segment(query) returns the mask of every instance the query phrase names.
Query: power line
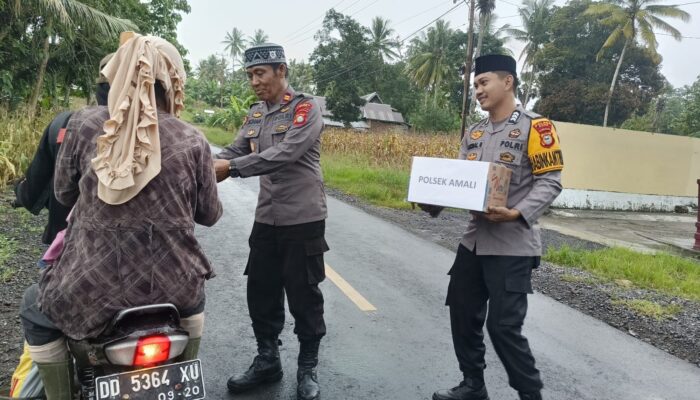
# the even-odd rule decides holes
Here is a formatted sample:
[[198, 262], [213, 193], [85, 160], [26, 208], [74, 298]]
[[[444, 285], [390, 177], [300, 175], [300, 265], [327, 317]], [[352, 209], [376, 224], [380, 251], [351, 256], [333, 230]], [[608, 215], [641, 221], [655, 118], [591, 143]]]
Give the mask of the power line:
[[443, 3], [436, 6], [434, 6], [409, 17], [402, 20], [395, 24], [393, 26], [397, 26], [402, 24], [406, 22], [419, 16], [421, 16], [427, 12], [431, 11], [438, 8], [444, 7], [447, 3]]
[[513, 6], [518, 7], [518, 8], [522, 6], [523, 5], [519, 5], [506, 0], [498, 0], [500, 1]]
[[[293, 34], [288, 37], [287, 40], [293, 40], [297, 39], [303, 35], [315, 29], [316, 29], [315, 24], [317, 21], [324, 18], [326, 13], [317, 18], [313, 21], [298, 30]], [[357, 4], [364, 0], [357, 0], [353, 2], [353, 3], [339, 11], [341, 13]], [[342, 0], [331, 8], [335, 8], [346, 0]], [[304, 29], [311, 25], [314, 24], [314, 26], [308, 29]]]
[[440, 19], [450, 13], [463, 4], [464, 3], [460, 2], [438, 17], [434, 19], [425, 25], [406, 37], [399, 42], [402, 44], [411, 37], [418, 33], [436, 21]]
[[695, 2], [691, 2], [674, 5], [677, 6], [675, 7], [687, 5], [700, 4], [700, 1], [693, 1]]
[[[375, 0], [375, 1], [371, 3], [359, 10], [354, 13], [349, 15], [351, 17], [356, 15], [375, 4], [381, 0]], [[291, 43], [290, 45], [293, 45], [305, 42], [306, 41], [314, 38], [315, 35], [311, 35], [303, 39], [299, 39]], [[306, 31], [304, 32], [307, 32], [311, 30], [313, 30], [313, 28]]]
[[[322, 14], [322, 15], [318, 17], [294, 31], [287, 35], [287, 37], [292, 37], [295, 35], [300, 31], [306, 28], [320, 19], [324, 18], [325, 13]], [[333, 6], [330, 8], [335, 8], [339, 5], [343, 3], [345, 0], [341, 0]]]
[[[341, 71], [334, 74], [332, 76], [322, 77], [316, 80], [316, 84], [323, 83], [333, 79], [339, 76], [347, 73], [370, 61], [366, 59], [359, 63], [352, 65], [341, 70]], [[434, 19], [409, 35], [400, 40], [398, 44], [403, 44], [407, 40], [421, 31], [433, 23], [456, 9], [462, 5], [463, 3], [460, 2], [438, 17]]]

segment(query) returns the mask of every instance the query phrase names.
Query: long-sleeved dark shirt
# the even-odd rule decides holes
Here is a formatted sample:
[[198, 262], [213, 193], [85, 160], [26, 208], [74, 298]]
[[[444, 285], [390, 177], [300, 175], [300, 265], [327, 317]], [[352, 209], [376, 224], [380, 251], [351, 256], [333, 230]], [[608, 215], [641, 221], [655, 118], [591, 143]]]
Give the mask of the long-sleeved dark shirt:
[[96, 154], [96, 138], [103, 133], [103, 124], [110, 117], [106, 107], [92, 107], [79, 112], [72, 117], [68, 127], [70, 132], [61, 147], [57, 161], [54, 185], [56, 198], [67, 207], [75, 206], [69, 221], [62, 255], [56, 264], [47, 268], [39, 280], [39, 302], [41, 311], [70, 338], [79, 339], [98, 336], [115, 314], [125, 308], [156, 303], [171, 303], [181, 309], [193, 309], [203, 300], [204, 283], [213, 273], [211, 266], [194, 235], [195, 222], [210, 227], [222, 216], [222, 206], [219, 200], [209, 144], [199, 131], [167, 113], [158, 112], [161, 149], [161, 172], [130, 201], [119, 205], [110, 205], [99, 199], [97, 193], [98, 180], [91, 166], [91, 160]]

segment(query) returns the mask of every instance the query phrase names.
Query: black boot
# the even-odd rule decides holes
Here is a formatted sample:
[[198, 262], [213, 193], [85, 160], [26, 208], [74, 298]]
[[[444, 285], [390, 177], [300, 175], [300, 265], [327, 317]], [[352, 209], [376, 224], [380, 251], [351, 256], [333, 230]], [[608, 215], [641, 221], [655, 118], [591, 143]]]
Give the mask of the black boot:
[[300, 340], [300, 351], [298, 360], [297, 383], [298, 381], [297, 396], [297, 400], [315, 400], [319, 399], [320, 393], [318, 382], [316, 367], [318, 363], [318, 355], [320, 339], [312, 340]]
[[483, 377], [465, 377], [465, 379], [460, 384], [460, 385], [451, 389], [437, 391], [433, 395], [433, 400], [490, 400], [484, 382]]
[[530, 392], [524, 393], [526, 392], [519, 392], [519, 398], [522, 400], [542, 400], [541, 392], [538, 390], [539, 391]]
[[228, 390], [233, 393], [240, 393], [252, 389], [265, 383], [275, 382], [280, 380], [283, 375], [279, 354], [278, 342], [277, 339], [266, 339], [257, 339], [258, 347], [258, 353], [249, 369], [244, 374], [237, 374], [230, 378], [227, 383]]

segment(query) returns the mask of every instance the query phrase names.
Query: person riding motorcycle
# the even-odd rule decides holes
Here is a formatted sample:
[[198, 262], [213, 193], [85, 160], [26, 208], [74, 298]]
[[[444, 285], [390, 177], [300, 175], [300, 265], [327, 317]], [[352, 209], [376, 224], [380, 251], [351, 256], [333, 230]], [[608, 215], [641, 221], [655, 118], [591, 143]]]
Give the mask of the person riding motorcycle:
[[116, 313], [126, 308], [157, 303], [173, 303], [180, 311], [182, 327], [189, 332], [190, 340], [183, 355], [184, 359], [195, 359], [203, 331], [204, 282], [215, 274], [194, 235], [194, 223], [209, 226], [215, 224], [222, 215], [209, 145], [200, 132], [177, 118], [182, 110], [186, 75], [182, 58], [173, 45], [158, 37], [136, 35], [122, 45], [102, 71], [111, 85], [107, 107], [91, 107], [72, 115], [57, 161], [54, 184], [56, 199], [73, 210], [68, 223], [62, 254], [58, 261], [44, 271], [38, 285], [31, 286], [25, 294], [20, 314], [31, 357], [39, 367], [48, 400], [68, 400], [72, 397], [71, 358], [66, 347], [66, 337], [78, 340], [99, 336]]

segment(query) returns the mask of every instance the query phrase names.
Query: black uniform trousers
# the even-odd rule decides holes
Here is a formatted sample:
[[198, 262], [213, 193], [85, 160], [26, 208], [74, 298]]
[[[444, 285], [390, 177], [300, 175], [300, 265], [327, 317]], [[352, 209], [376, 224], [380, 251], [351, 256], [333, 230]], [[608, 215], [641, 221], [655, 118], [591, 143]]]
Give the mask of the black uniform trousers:
[[284, 302], [286, 293], [290, 311], [295, 320], [294, 331], [301, 340], [317, 340], [326, 334], [326, 328], [323, 315], [324, 311], [324, 299], [318, 284], [325, 279], [325, 267], [323, 255], [329, 249], [324, 237], [325, 233], [325, 220], [290, 226], [275, 226], [255, 222], [249, 241], [250, 253], [245, 273], [248, 277], [247, 290], [248, 306], [254, 332], [257, 338], [277, 338], [284, 326], [285, 314]]
[[530, 392], [540, 390], [543, 385], [527, 340], [521, 333], [523, 324], [527, 311], [527, 294], [532, 293], [531, 270], [539, 264], [539, 257], [493, 256], [479, 256], [460, 244], [454, 264], [449, 273], [451, 275], [446, 303], [450, 307], [451, 327], [454, 347], [461, 371], [467, 376], [482, 377], [485, 365], [485, 351], [483, 327], [485, 321], [493, 345], [508, 374], [510, 386], [521, 392]]

